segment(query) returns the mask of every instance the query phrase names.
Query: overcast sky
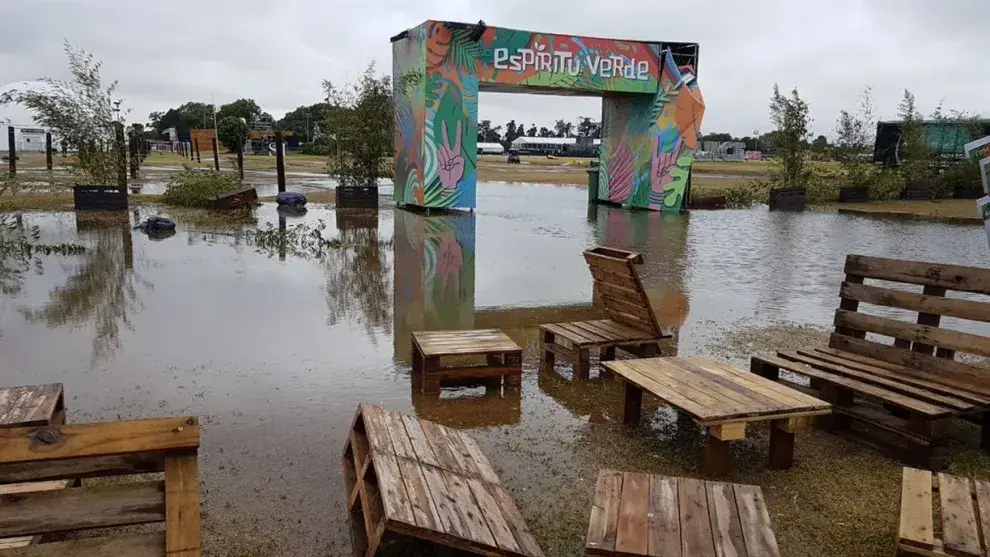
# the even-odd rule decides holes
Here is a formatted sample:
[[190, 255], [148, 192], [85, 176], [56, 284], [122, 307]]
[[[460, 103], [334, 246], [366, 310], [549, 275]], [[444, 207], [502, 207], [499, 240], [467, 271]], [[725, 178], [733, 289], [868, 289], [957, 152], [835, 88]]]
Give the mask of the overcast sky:
[[[707, 132], [729, 132], [739, 136], [769, 131], [767, 103], [775, 81], [784, 89], [796, 87], [811, 106], [815, 133], [831, 134], [840, 109], [853, 106], [861, 89], [873, 85], [878, 115], [891, 119], [904, 87], [913, 91], [926, 114], [943, 98], [946, 107], [990, 114], [990, 78], [985, 55], [990, 24], [990, 0], [750, 0], [746, 2], [719, 0], [560, 0], [329, 0], [3, 0], [0, 12], [0, 79], [3, 83], [66, 75], [63, 38], [87, 50], [104, 62], [104, 79], [118, 79], [133, 121], [145, 121], [148, 113], [192, 101], [225, 103], [240, 97], [251, 97], [277, 118], [297, 106], [320, 101], [322, 79], [340, 81], [355, 77], [373, 59], [384, 73], [391, 73], [390, 37], [425, 20], [485, 21], [490, 25], [569, 34], [652, 40], [700, 42], [699, 81], [708, 107], [702, 129]], [[600, 115], [599, 99], [482, 93], [479, 118], [550, 125], [555, 120]]]

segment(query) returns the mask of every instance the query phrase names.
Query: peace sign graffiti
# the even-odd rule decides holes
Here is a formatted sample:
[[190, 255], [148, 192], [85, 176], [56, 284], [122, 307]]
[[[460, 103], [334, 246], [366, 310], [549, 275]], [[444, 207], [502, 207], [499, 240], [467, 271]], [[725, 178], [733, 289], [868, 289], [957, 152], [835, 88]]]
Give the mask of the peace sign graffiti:
[[442, 122], [442, 138], [443, 142], [437, 153], [439, 165], [439, 177], [442, 185], [447, 189], [455, 189], [458, 183], [463, 176], [464, 170], [464, 160], [461, 149], [462, 131], [462, 122], [458, 120], [456, 127], [454, 146], [451, 146], [448, 135], [447, 122]]

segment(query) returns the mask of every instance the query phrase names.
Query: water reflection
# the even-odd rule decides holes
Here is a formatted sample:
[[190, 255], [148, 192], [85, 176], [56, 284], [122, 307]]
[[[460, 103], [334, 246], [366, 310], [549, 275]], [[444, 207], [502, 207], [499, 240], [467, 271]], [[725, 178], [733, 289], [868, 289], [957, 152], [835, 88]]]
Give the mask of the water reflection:
[[476, 218], [474, 214], [453, 213], [438, 215], [427, 215], [396, 209], [394, 213], [395, 230], [394, 243], [395, 279], [394, 357], [397, 361], [409, 363], [411, 353], [411, 332], [421, 330], [474, 329], [475, 291], [475, 240]]
[[376, 344], [379, 336], [385, 334], [392, 319], [392, 291], [390, 262], [388, 258], [390, 244], [379, 237], [377, 211], [342, 211], [337, 212], [337, 226], [341, 249], [331, 251], [324, 261], [324, 270], [326, 278], [326, 302], [328, 310], [328, 324], [332, 326], [342, 321], [353, 321], [361, 324], [369, 338]]
[[76, 227], [80, 238], [87, 240], [87, 249], [75, 272], [64, 284], [53, 289], [46, 304], [38, 308], [24, 307], [19, 310], [29, 322], [45, 324], [50, 327], [93, 325], [94, 331], [92, 360], [96, 361], [106, 357], [118, 348], [121, 326], [130, 327], [129, 315], [139, 306], [137, 284], [152, 289], [152, 283], [134, 274], [134, 254], [132, 232], [128, 212], [77, 212]]

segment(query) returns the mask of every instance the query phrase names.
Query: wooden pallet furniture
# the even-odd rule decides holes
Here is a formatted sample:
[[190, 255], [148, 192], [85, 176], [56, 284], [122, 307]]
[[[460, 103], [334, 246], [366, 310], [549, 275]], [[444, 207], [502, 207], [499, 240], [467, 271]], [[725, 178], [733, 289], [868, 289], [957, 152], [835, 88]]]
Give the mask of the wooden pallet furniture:
[[386, 550], [405, 550], [409, 556], [445, 548], [489, 556], [539, 556], [543, 555], [506, 489], [476, 442], [464, 433], [406, 415], [384, 411], [380, 406], [360, 404], [344, 450], [342, 464], [346, 490], [346, 503], [351, 516], [354, 555], [370, 557]]
[[643, 392], [647, 392], [670, 404], [707, 429], [707, 440], [702, 467], [703, 473], [714, 476], [723, 475], [728, 472], [728, 442], [745, 438], [747, 424], [754, 422], [771, 422], [769, 465], [771, 469], [786, 469], [793, 465], [794, 433], [810, 429], [812, 417], [831, 413], [830, 404], [798, 391], [754, 375], [710, 357], [675, 357], [624, 360], [604, 363], [604, 367], [624, 381], [623, 422], [629, 424], [639, 423], [641, 415]]
[[637, 473], [602, 470], [598, 474], [586, 545], [585, 556], [619, 556], [708, 557], [723, 556], [746, 557], [780, 557], [761, 487]]
[[[853, 255], [848, 256], [845, 263], [845, 280], [839, 289], [841, 300], [834, 319], [835, 330], [830, 337], [828, 348], [777, 353], [776, 357], [753, 356], [750, 369], [755, 373], [807, 391], [832, 403], [836, 413], [823, 424], [834, 431], [884, 449], [895, 449], [899, 456], [925, 467], [940, 469], [945, 467], [949, 420], [960, 416], [982, 424], [982, 448], [990, 450], [990, 371], [955, 359], [958, 352], [983, 357], [990, 356], [990, 338], [940, 326], [942, 316], [961, 322], [990, 323], [990, 301], [976, 300], [973, 294], [990, 295], [990, 269]], [[782, 370], [808, 378], [811, 384], [802, 386], [779, 374]], [[864, 313], [860, 304], [869, 304], [882, 312]], [[946, 295], [950, 291], [969, 293], [967, 298]], [[866, 279], [887, 281], [881, 284], [868, 284]], [[910, 320], [894, 317], [909, 312]], [[890, 345], [878, 337], [894, 338]], [[894, 288], [901, 285], [914, 290]]]
[[[522, 349], [502, 331], [495, 329], [478, 330], [432, 331], [412, 332], [412, 370], [415, 379], [421, 379], [422, 393], [439, 393], [443, 382], [483, 379], [498, 381], [504, 379], [506, 389], [518, 389], [521, 385], [522, 361]], [[485, 357], [485, 363], [467, 365], [460, 361], [450, 363], [446, 361], [451, 358], [462, 360], [466, 357]]]
[[[0, 484], [8, 486], [28, 483], [164, 472], [164, 479], [105, 482], [49, 491], [21, 492], [14, 489], [0, 496], [0, 537], [42, 536], [42, 543], [0, 552], [5, 557], [41, 557], [89, 555], [126, 555], [130, 557], [198, 557], [200, 553], [199, 489], [197, 455], [199, 440], [198, 420], [193, 417], [170, 418], [99, 423], [40, 426], [0, 429]], [[122, 534], [116, 527], [164, 522], [164, 530]], [[77, 538], [75, 533], [98, 529], [100, 535]], [[65, 541], [44, 542], [48, 534]]]
[[588, 377], [590, 372], [590, 351], [598, 348], [600, 361], [614, 360], [616, 347], [639, 357], [655, 356], [660, 354], [659, 342], [672, 337], [660, 328], [636, 268], [644, 260], [639, 253], [607, 247], [598, 247], [583, 253], [592, 275], [594, 292], [600, 299], [609, 318], [603, 319], [541, 325], [541, 363], [552, 368], [557, 357], [573, 363], [575, 379]]
[[806, 188], [802, 187], [793, 187], [789, 188], [776, 188], [770, 190], [768, 204], [769, 210], [788, 210], [803, 211], [806, 206]]
[[930, 471], [911, 468], [903, 468], [898, 537], [896, 556], [920, 555], [930, 557], [948, 556], [965, 557], [985, 556], [990, 548], [990, 483], [941, 473], [934, 474]]
[[[54, 384], [0, 388], [0, 429], [7, 429], [23, 427], [60, 425], [65, 422], [65, 412], [63, 388], [61, 383]], [[48, 491], [63, 489], [71, 484], [71, 480], [56, 480], [45, 482], [34, 482], [0, 485], [0, 496], [18, 493]], [[22, 536], [10, 538], [0, 538], [0, 550], [24, 547], [38, 542], [41, 536]]]

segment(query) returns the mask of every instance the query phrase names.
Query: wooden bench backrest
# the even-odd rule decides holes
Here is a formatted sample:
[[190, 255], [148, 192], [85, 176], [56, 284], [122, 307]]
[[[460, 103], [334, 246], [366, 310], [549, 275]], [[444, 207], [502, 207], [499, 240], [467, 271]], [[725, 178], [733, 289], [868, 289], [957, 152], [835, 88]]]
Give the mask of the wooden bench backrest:
[[[200, 553], [199, 487], [197, 453], [200, 439], [197, 417], [177, 417], [172, 418], [0, 429], [0, 538], [41, 535], [100, 527], [111, 527], [142, 523], [165, 522], [165, 532], [135, 535], [124, 540], [106, 537], [107, 546], [128, 554], [198, 557]], [[134, 481], [34, 493], [27, 489], [14, 495], [2, 495], [5, 485], [26, 483], [151, 473], [164, 472], [164, 481]], [[70, 542], [62, 549], [75, 555], [81, 550]], [[87, 501], [95, 502], [90, 509]]]
[[624, 325], [653, 334], [659, 339], [663, 335], [637, 272], [636, 265], [642, 264], [643, 260], [642, 256], [635, 252], [605, 247], [599, 247], [583, 252], [593, 278], [595, 289], [600, 296], [609, 318]]
[[[970, 383], [982, 390], [990, 389], [990, 371], [954, 359], [957, 352], [990, 358], [990, 337], [940, 327], [941, 316], [986, 323], [990, 322], [990, 302], [945, 296], [949, 290], [990, 295], [990, 269], [855, 255], [847, 255], [845, 267], [846, 277], [840, 288], [841, 304], [835, 315], [835, 331], [830, 340], [831, 347], [848, 351]], [[860, 303], [864, 303], [917, 312], [915, 323], [858, 312]], [[922, 286], [922, 293], [865, 283], [866, 278]], [[865, 340], [866, 332], [894, 338], [893, 346]]]

